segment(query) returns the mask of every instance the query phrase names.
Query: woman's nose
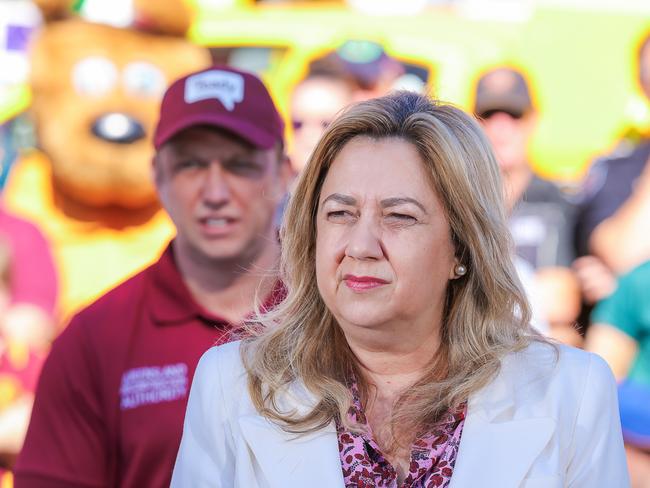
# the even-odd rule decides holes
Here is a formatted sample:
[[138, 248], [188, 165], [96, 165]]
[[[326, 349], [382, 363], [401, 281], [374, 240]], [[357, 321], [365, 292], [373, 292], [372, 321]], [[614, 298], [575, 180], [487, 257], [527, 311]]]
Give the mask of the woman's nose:
[[381, 244], [379, 227], [373, 218], [359, 218], [349, 230], [348, 239], [345, 252], [346, 256], [359, 260], [378, 259], [383, 257], [383, 249]]

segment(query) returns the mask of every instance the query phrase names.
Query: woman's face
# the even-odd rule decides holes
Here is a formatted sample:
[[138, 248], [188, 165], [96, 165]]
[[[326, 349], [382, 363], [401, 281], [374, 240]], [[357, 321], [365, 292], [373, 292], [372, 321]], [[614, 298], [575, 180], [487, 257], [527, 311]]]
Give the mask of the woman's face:
[[419, 324], [425, 328], [439, 327], [447, 284], [454, 276], [455, 259], [449, 224], [441, 203], [425, 172], [424, 165], [415, 147], [410, 143], [398, 138], [373, 139], [359, 136], [347, 143], [333, 162], [322, 187], [317, 216], [316, 271], [318, 287], [325, 303], [345, 332], [350, 327], [379, 328], [404, 332], [404, 322], [409, 327]]

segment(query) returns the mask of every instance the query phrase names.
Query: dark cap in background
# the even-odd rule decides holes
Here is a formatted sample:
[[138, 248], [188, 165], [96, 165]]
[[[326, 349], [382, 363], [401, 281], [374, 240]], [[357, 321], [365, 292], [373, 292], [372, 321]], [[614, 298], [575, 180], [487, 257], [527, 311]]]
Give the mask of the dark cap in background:
[[508, 113], [519, 118], [534, 109], [528, 85], [522, 73], [510, 68], [497, 68], [486, 73], [479, 80], [476, 88], [474, 113], [481, 117], [491, 112], [500, 111]]
[[383, 71], [393, 68], [402, 70], [399, 62], [388, 56], [380, 44], [372, 41], [362, 40], [348, 40], [336, 49], [334, 55], [339, 58], [349, 73], [352, 74], [359, 84], [364, 89], [373, 89], [381, 77]]
[[183, 130], [193, 126], [202, 125], [212, 126], [232, 133], [260, 149], [270, 149], [278, 142], [283, 141], [284, 125], [268, 91], [260, 79], [250, 73], [223, 66], [214, 66], [208, 69], [193, 73], [173, 82], [167, 90], [162, 101], [159, 121], [154, 134], [154, 145], [157, 150], [171, 138]]

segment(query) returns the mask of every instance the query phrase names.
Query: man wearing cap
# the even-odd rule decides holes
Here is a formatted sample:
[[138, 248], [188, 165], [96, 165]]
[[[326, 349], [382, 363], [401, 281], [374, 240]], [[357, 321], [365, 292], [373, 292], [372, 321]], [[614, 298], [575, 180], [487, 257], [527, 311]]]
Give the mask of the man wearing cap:
[[136, 275], [78, 314], [55, 342], [40, 379], [27, 439], [16, 466], [15, 487], [168, 487], [180, 439], [187, 396], [197, 361], [208, 347], [229, 340], [234, 324], [240, 323], [254, 308], [254, 296], [267, 297], [261, 307], [272, 306], [283, 292], [272, 272], [279, 258], [279, 245], [273, 221], [275, 210], [286, 190], [291, 169], [283, 151], [283, 123], [262, 81], [248, 73], [224, 67], [214, 67], [175, 81], [165, 93], [154, 139], [155, 152], [153, 167], [159, 198], [177, 227], [177, 235], [156, 264]]
[[[619, 407], [632, 486], [650, 486], [650, 350], [650, 302], [647, 297], [650, 286], [650, 241], [647, 230], [647, 223], [650, 216], [650, 131], [637, 133], [638, 140], [623, 141], [613, 153], [593, 164], [584, 183], [580, 216], [579, 238], [585, 252], [590, 251], [598, 255], [617, 276], [609, 290], [610, 294], [597, 303], [591, 315], [592, 324], [587, 334], [585, 348], [602, 356], [608, 363], [619, 381]], [[647, 99], [650, 99], [650, 32], [645, 32], [640, 40], [637, 53], [639, 86]]]
[[579, 291], [577, 282], [569, 268], [574, 258], [573, 234], [575, 210], [552, 182], [542, 179], [534, 173], [529, 158], [529, 149], [537, 124], [537, 116], [527, 81], [522, 73], [510, 67], [498, 67], [487, 72], [479, 80], [476, 87], [474, 112], [478, 117], [494, 149], [504, 182], [506, 199], [510, 212], [509, 224], [515, 245], [516, 254], [530, 265], [535, 272], [534, 284], [536, 288], [531, 299], [540, 303], [542, 312], [551, 328], [551, 333], [568, 342], [578, 342], [579, 338], [571, 326], [579, 311]]
[[[582, 186], [577, 236], [580, 254], [595, 252], [618, 274], [629, 271], [648, 257], [647, 242], [638, 242], [630, 233], [638, 223], [628, 216], [634, 213], [634, 209], [618, 212], [627, 201], [627, 206], [636, 207], [634, 200], [638, 199], [637, 184], [650, 160], [650, 127], [634, 130], [617, 145], [613, 152], [601, 158], [596, 159], [591, 166]], [[645, 33], [638, 45], [637, 58], [637, 72], [638, 86], [646, 101], [650, 101], [650, 31]], [[629, 200], [635, 194], [634, 198]]]
[[[574, 266], [580, 279], [588, 307], [582, 312], [588, 318], [592, 305], [612, 294], [617, 289], [617, 277], [628, 272], [648, 259], [650, 251], [650, 240], [646, 239], [647, 214], [644, 190], [650, 186], [642, 180], [650, 180], [642, 175], [650, 172], [650, 128], [636, 129], [619, 143], [612, 153], [597, 159], [592, 163], [582, 185], [579, 197], [576, 237], [579, 258], [575, 261]], [[639, 40], [637, 54], [637, 74], [638, 86], [646, 99], [650, 101], [650, 32], [646, 31]], [[613, 351], [620, 348], [624, 356], [628, 355], [630, 349], [625, 346], [628, 338], [612, 327], [594, 327], [590, 325], [587, 342], [605, 344]], [[650, 457], [648, 463], [648, 479], [650, 479]]]

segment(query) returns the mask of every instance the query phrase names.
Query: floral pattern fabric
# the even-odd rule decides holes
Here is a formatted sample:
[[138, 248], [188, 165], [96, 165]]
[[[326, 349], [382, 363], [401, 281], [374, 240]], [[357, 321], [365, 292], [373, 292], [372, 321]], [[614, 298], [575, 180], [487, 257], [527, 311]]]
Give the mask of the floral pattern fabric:
[[453, 472], [466, 414], [466, 402], [448, 412], [438, 424], [430, 431], [417, 437], [411, 447], [411, 452], [409, 472], [401, 485], [398, 484], [397, 471], [382, 454], [374, 439], [362, 408], [356, 383], [352, 383], [353, 405], [348, 413], [350, 419], [365, 428], [365, 433], [347, 432], [338, 421], [337, 426], [340, 457], [346, 488], [443, 488], [449, 485]]

